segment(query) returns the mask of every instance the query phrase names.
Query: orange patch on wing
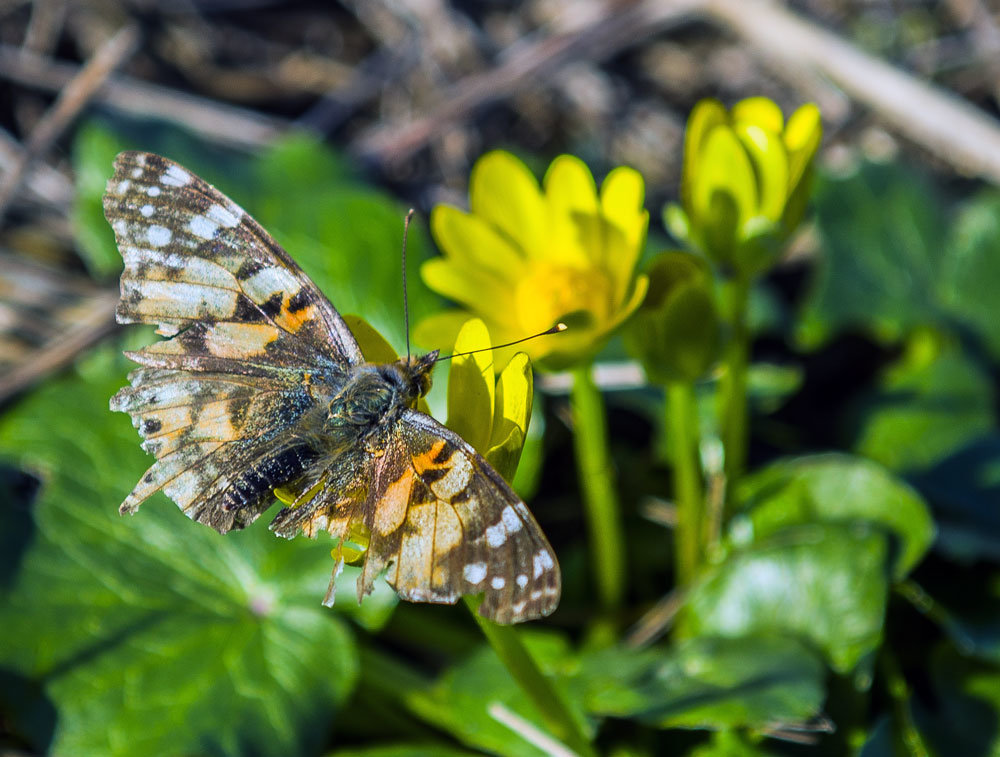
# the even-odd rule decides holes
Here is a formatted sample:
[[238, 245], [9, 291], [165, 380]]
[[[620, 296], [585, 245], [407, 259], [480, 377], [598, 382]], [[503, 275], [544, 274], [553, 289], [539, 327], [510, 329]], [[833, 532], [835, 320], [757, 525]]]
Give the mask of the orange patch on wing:
[[377, 532], [383, 536], [395, 532], [404, 522], [411, 496], [414, 480], [413, 470], [407, 467], [398, 479], [387, 487], [383, 495], [376, 505], [374, 513], [374, 526]]
[[303, 325], [316, 319], [316, 306], [312, 304], [293, 312], [290, 309], [290, 298], [285, 296], [281, 309], [275, 320], [280, 327], [291, 333], [296, 333], [301, 329]]
[[426, 452], [419, 454], [413, 456], [413, 467], [416, 471], [418, 475], [422, 475], [426, 470], [440, 469], [448, 466], [449, 461], [438, 462], [435, 460], [448, 443], [444, 440], [440, 439], [435, 441], [431, 448]]

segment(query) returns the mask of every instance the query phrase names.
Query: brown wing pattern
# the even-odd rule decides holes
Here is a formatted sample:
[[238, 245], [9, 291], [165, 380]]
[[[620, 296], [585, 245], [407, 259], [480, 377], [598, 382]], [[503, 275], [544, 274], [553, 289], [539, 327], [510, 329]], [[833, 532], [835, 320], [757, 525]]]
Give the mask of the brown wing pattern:
[[125, 262], [117, 318], [120, 323], [156, 323], [159, 333], [170, 337], [193, 325], [192, 333], [183, 332], [179, 343], [161, 342], [137, 353], [134, 358], [148, 365], [199, 370], [246, 372], [256, 363], [287, 365], [290, 356], [300, 356], [292, 365], [310, 364], [309, 358], [346, 363], [363, 362], [359, 347], [338, 313], [290, 257], [255, 220], [222, 193], [172, 161], [149, 153], [125, 152], [118, 156], [104, 198], [104, 209]]
[[188, 516], [223, 532], [248, 525], [272, 502], [271, 486], [285, 477], [293, 478], [313, 462], [309, 448], [296, 443], [292, 429], [312, 403], [304, 389], [291, 389], [284, 382], [268, 382], [257, 378], [252, 382], [238, 375], [233, 375], [141, 368], [129, 374], [132, 385], [119, 391], [111, 401], [111, 409], [128, 413], [144, 439], [143, 448], [157, 458], [122, 504], [121, 512], [132, 513], [153, 493], [163, 490]]
[[371, 536], [363, 572], [359, 580], [359, 596], [370, 591], [375, 577], [386, 568], [386, 578], [401, 596], [412, 601], [453, 603], [462, 595], [484, 592], [480, 614], [501, 624], [515, 623], [547, 615], [557, 607], [562, 580], [553, 550], [526, 506], [492, 467], [465, 441], [424, 413], [405, 411], [384, 454], [375, 460], [373, 478], [362, 514]]
[[307, 387], [311, 374], [322, 373], [323, 380], [336, 383], [350, 364], [363, 360], [356, 343], [340, 316], [288, 255], [241, 208], [205, 182], [169, 160], [147, 153], [126, 152], [119, 155], [103, 201], [125, 263], [117, 316], [120, 323], [151, 323], [167, 338], [127, 355], [145, 367], [130, 374], [131, 383], [112, 399], [111, 408], [129, 413], [144, 439], [144, 448], [158, 458], [122, 504], [122, 512], [133, 512], [156, 491], [165, 491], [189, 516], [223, 532], [246, 525], [271, 503], [270, 485], [297, 474], [312, 462], [309, 449], [296, 439], [295, 425], [313, 403]]

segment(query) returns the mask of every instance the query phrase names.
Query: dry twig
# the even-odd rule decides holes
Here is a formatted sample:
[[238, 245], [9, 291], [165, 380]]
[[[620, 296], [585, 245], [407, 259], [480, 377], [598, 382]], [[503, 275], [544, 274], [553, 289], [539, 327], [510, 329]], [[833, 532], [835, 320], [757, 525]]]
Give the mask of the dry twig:
[[[95, 100], [120, 112], [143, 118], [157, 118], [182, 125], [191, 131], [215, 142], [253, 149], [269, 144], [288, 129], [288, 122], [282, 119], [141, 81], [127, 76], [113, 75], [96, 94]], [[79, 73], [80, 67], [72, 64], [53, 61], [7, 45], [0, 45], [0, 76], [23, 85], [51, 91], [60, 91]]]
[[363, 134], [352, 147], [355, 152], [376, 162], [390, 164], [405, 160], [455, 123], [460, 121], [482, 106], [543, 83], [569, 63], [583, 59], [593, 62], [600, 61], [625, 48], [636, 44], [687, 18], [698, 3], [693, 0], [677, 0], [667, 3], [650, 0], [643, 0], [622, 9], [621, 4], [609, 2], [595, 20], [579, 29], [518, 45], [515, 54], [506, 55], [499, 67], [461, 79], [445, 92], [439, 104], [427, 115], [407, 123], [378, 127]]
[[59, 137], [91, 99], [110, 74], [131, 53], [138, 41], [138, 30], [132, 26], [126, 26], [108, 40], [105, 44], [64, 88], [53, 104], [38, 123], [25, 143], [25, 150], [11, 170], [4, 176], [0, 189], [0, 222], [6, 212], [14, 195], [19, 189], [33, 162], [48, 151]]
[[[702, 0], [703, 11], [754, 46], [762, 56], [772, 62], [776, 75], [785, 76], [787, 71], [799, 68], [811, 68], [827, 77], [853, 98], [866, 105], [899, 133], [945, 160], [961, 172], [1000, 183], [1000, 124], [969, 103], [938, 87], [920, 80], [860, 50], [848, 42], [789, 12], [770, 0]], [[660, 4], [667, 8], [676, 4], [669, 0], [662, 0]]]

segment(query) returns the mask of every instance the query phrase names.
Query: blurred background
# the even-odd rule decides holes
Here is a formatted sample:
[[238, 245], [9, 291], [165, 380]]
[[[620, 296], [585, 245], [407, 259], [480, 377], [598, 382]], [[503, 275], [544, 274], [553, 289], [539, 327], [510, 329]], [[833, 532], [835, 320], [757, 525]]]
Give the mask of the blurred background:
[[[646, 254], [674, 247], [660, 215], [679, 196], [686, 118], [699, 99], [767, 96], [787, 114], [806, 101], [820, 107], [824, 132], [810, 212], [777, 262], [750, 293], [749, 468], [758, 471], [782, 457], [832, 451], [860, 455], [894, 476], [885, 517], [905, 521], [911, 496], [931, 512], [927, 553], [911, 575], [874, 587], [864, 575], [845, 573], [840, 591], [864, 607], [799, 616], [796, 628], [825, 628], [794, 651], [793, 688], [761, 691], [759, 678], [701, 681], [694, 688], [656, 688], [715, 660], [746, 661], [750, 652], [701, 649], [684, 658], [662, 644], [674, 614], [669, 445], [662, 423], [664, 401], [617, 338], [596, 359], [623, 506], [627, 551], [627, 597], [616, 618], [624, 648], [665, 655], [626, 662], [590, 653], [586, 628], [595, 611], [564, 373], [539, 374], [532, 427], [516, 483], [561, 557], [565, 587], [560, 610], [525, 634], [546, 672], [556, 677], [600, 754], [1000, 754], [1000, 309], [1000, 4], [985, 0], [574, 0], [356, 0], [352, 2], [0, 0], [0, 750], [11, 755], [249, 754], [425, 755], [561, 753], [532, 735], [531, 706], [496, 662], [465, 609], [400, 604], [385, 586], [356, 607], [350, 567], [335, 613], [319, 607], [331, 566], [328, 544], [274, 540], [263, 523], [225, 538], [189, 522], [163, 497], [146, 505], [136, 518], [120, 519], [116, 507], [149, 463], [127, 418], [106, 408], [129, 368], [120, 351], [149, 339], [113, 324], [121, 260], [100, 208], [115, 153], [140, 148], [177, 159], [233, 197], [278, 238], [343, 313], [361, 314], [400, 350], [405, 346], [398, 254], [405, 209], [418, 210], [409, 250], [411, 315], [416, 322], [444, 305], [419, 279], [420, 263], [436, 254], [425, 219], [440, 202], [466, 208], [470, 167], [486, 150], [509, 149], [538, 175], [562, 152], [580, 156], [599, 180], [616, 166], [629, 165], [644, 175], [650, 223]], [[620, 692], [624, 670], [643, 673]]]

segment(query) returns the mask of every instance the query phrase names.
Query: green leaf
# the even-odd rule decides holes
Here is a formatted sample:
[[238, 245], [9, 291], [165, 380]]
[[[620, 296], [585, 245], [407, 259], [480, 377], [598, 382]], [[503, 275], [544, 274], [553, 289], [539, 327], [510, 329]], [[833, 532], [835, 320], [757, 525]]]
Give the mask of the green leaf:
[[881, 338], [897, 338], [914, 325], [924, 324], [935, 318], [935, 292], [948, 222], [940, 201], [923, 177], [898, 165], [863, 164], [847, 176], [825, 176], [815, 192], [814, 203], [822, 253], [806, 303], [799, 333], [800, 340], [814, 347], [833, 333], [843, 329], [864, 329]]
[[[412, 710], [468, 745], [497, 754], [513, 757], [544, 755], [549, 753], [531, 743], [505, 723], [511, 713], [547, 735], [545, 727], [537, 718], [535, 708], [491, 649], [483, 646], [458, 665], [447, 670], [428, 693], [409, 696], [408, 704]], [[519, 636], [542, 671], [548, 674], [582, 724], [583, 720], [582, 691], [567, 679], [577, 665], [566, 639], [558, 635], [523, 632]], [[591, 730], [583, 727], [585, 734]]]
[[1000, 289], [1000, 193], [991, 190], [981, 194], [963, 207], [953, 227], [946, 255], [942, 262], [941, 297], [948, 310], [970, 326], [983, 338], [995, 359], [1000, 360], [1000, 321], [997, 317], [996, 303], [997, 293]]
[[711, 741], [705, 744], [701, 744], [688, 753], [688, 757], [775, 757], [776, 753], [762, 748], [750, 740], [747, 735], [740, 731], [720, 731], [712, 734]]
[[993, 432], [966, 445], [939, 461], [932, 467], [910, 476], [911, 481], [934, 504], [940, 531], [935, 548], [963, 562], [985, 559], [1000, 561], [1000, 508], [996, 507], [1000, 499], [1000, 433]]
[[[245, 531], [224, 536], [189, 520], [162, 496], [146, 503], [135, 518], [120, 518], [116, 507], [149, 462], [127, 418], [107, 411], [108, 398], [124, 382], [125, 360], [104, 348], [80, 365], [79, 373], [48, 384], [13, 408], [0, 422], [0, 454], [39, 475], [43, 483], [35, 514], [38, 531], [14, 584], [0, 605], [0, 624], [4, 629], [0, 665], [38, 686], [58, 711], [50, 749], [57, 754], [160, 755], [215, 752], [316, 753], [323, 744], [330, 720], [357, 678], [357, 655], [351, 636], [338, 616], [320, 605], [332, 563], [328, 543], [277, 539], [267, 529], [265, 517]], [[17, 731], [31, 732], [31, 723], [14, 725]]]
[[[905, 359], [885, 376], [878, 391], [863, 404], [860, 433], [853, 449], [858, 453], [876, 460], [895, 470], [916, 470], [928, 467], [993, 429], [995, 394], [990, 377], [957, 349], [946, 346], [940, 353]], [[918, 332], [911, 340], [910, 353], [935, 352], [938, 348], [919, 345], [925, 334]]]
[[880, 643], [888, 588], [887, 572], [888, 546], [884, 535], [869, 527], [832, 524], [817, 524], [783, 529], [773, 538], [732, 554], [706, 574], [690, 592], [680, 621], [691, 635], [743, 636], [758, 633], [794, 634], [806, 640], [823, 652], [835, 670], [847, 673]]
[[986, 666], [976, 661], [965, 659], [949, 649], [941, 647], [934, 654], [929, 665], [933, 686], [933, 709], [928, 710], [921, 707], [916, 709], [918, 726], [937, 753], [943, 755], [1000, 755], [1000, 730], [996, 727], [1000, 719], [1000, 670], [993, 666]]
[[72, 215], [74, 233], [79, 244], [79, 251], [92, 275], [98, 278], [109, 278], [122, 270], [122, 260], [115, 245], [114, 233], [104, 217], [102, 197], [107, 183], [112, 174], [112, 164], [115, 157], [122, 148], [122, 141], [115, 136], [89, 123], [77, 132], [73, 148], [73, 159], [76, 190]]
[[749, 527], [754, 541], [764, 540], [787, 526], [814, 523], [839, 523], [866, 522], [885, 529], [894, 536], [898, 544], [895, 561], [894, 576], [899, 581], [925, 556], [934, 538], [934, 524], [926, 505], [914, 490], [876, 463], [860, 458], [838, 454], [826, 454], [779, 461], [741, 481], [736, 496], [745, 513], [733, 523], [732, 530], [735, 535]]
[[777, 410], [801, 387], [803, 379], [803, 371], [799, 366], [760, 362], [755, 362], [748, 367], [747, 378], [747, 389], [750, 402], [762, 413], [771, 413]]
[[474, 757], [481, 754], [480, 752], [471, 752], [466, 750], [434, 744], [394, 744], [390, 745], [342, 749], [332, 753], [327, 757]]
[[778, 723], [794, 723], [808, 719], [818, 713], [825, 696], [825, 667], [821, 659], [795, 639], [772, 636], [751, 636], [739, 638], [702, 637], [687, 640], [671, 650], [651, 649], [639, 652], [617, 649], [600, 652], [586, 660], [581, 674], [587, 694], [588, 709], [598, 714], [638, 720], [662, 728], [760, 728]]

